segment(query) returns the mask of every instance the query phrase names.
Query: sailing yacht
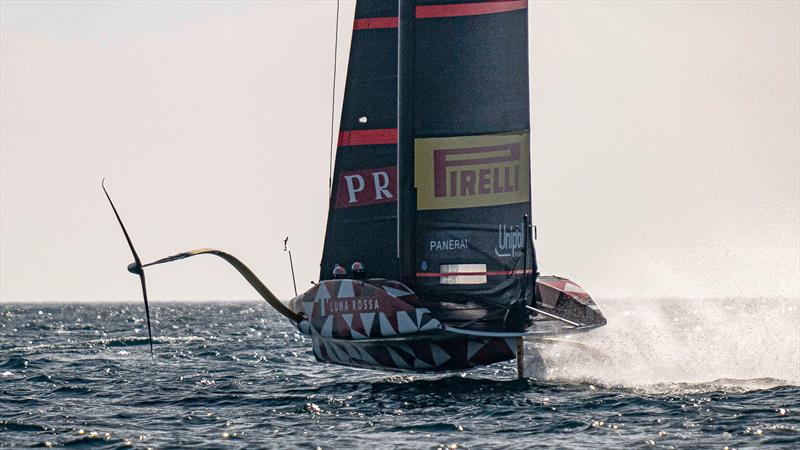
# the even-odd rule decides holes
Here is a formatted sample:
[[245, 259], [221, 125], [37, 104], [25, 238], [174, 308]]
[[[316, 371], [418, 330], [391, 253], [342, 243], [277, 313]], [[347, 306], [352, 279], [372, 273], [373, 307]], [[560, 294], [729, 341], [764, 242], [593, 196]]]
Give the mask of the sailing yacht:
[[304, 317], [297, 326], [312, 338], [314, 354], [321, 361], [354, 366], [419, 370], [459, 370], [515, 358], [519, 339], [526, 335], [544, 336], [585, 331], [605, 324], [605, 319], [590, 296], [575, 283], [559, 277], [539, 277], [531, 230], [530, 133], [527, 1], [384, 1], [357, 2], [319, 284], [290, 302], [290, 309]]
[[144, 291], [144, 267], [202, 254], [213, 254], [229, 261], [266, 300], [311, 339], [314, 355], [319, 361], [350, 366], [394, 370], [433, 371], [462, 370], [516, 358], [522, 363], [524, 337], [537, 338], [588, 331], [607, 323], [593, 299], [577, 284], [565, 278], [539, 275], [532, 230], [528, 40], [528, 2], [524, 0], [492, 1], [358, 0], [356, 7], [319, 282], [286, 304], [278, 300], [248, 268], [232, 255], [218, 250], [202, 249], [179, 254], [142, 265], [128, 239], [135, 261], [128, 269], [141, 277]]

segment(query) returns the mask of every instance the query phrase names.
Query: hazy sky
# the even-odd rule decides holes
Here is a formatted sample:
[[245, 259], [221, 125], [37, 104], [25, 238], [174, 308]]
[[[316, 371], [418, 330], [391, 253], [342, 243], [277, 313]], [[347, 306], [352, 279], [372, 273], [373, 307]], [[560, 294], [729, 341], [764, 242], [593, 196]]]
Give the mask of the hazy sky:
[[[158, 3], [2, 2], [0, 9], [0, 301], [67, 300], [139, 300], [139, 282], [124, 269], [132, 259], [99, 185], [104, 176], [142, 258], [148, 261], [186, 249], [211, 246], [239, 255], [281, 298], [292, 296], [291, 277], [281, 240], [289, 234], [300, 288], [317, 279], [327, 212], [327, 179], [336, 2], [319, 0], [234, 3]], [[800, 4], [796, 2], [669, 2], [533, 2], [530, 11], [534, 220], [538, 226], [537, 252], [543, 270], [575, 279], [602, 302], [613, 297], [800, 297]], [[226, 263], [210, 255], [147, 270], [153, 299], [250, 299], [258, 296]], [[342, 2], [340, 61], [346, 61], [353, 2]]]

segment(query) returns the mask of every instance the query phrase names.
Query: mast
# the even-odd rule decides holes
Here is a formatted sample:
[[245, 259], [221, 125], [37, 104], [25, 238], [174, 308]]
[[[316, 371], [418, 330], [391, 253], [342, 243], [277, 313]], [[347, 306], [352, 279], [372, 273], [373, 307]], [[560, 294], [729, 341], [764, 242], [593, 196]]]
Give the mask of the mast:
[[399, 261], [400, 281], [409, 285], [414, 282], [416, 265], [415, 258], [415, 234], [416, 196], [414, 184], [414, 57], [415, 47], [414, 27], [415, 17], [415, 0], [399, 0], [398, 41], [398, 133], [397, 156], [398, 178], [397, 227], [397, 253]]

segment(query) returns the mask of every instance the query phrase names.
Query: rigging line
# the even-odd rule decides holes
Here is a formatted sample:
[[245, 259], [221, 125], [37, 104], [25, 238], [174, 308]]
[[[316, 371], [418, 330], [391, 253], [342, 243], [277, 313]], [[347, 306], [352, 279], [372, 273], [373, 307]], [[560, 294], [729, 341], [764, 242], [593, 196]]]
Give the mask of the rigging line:
[[332, 192], [333, 157], [335, 138], [334, 128], [335, 120], [335, 104], [336, 78], [337, 70], [338, 48], [338, 34], [339, 22], [340, 0], [336, 0], [336, 23], [335, 30], [334, 53], [333, 84], [332, 82], [331, 113], [330, 137], [329, 160], [329, 199]]

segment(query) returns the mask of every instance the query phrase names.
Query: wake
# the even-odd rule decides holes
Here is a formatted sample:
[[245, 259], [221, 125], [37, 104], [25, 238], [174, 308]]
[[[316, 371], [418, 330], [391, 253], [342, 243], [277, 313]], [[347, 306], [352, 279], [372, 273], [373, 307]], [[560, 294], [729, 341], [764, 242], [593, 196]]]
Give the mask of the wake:
[[686, 300], [662, 299], [638, 300], [607, 300], [600, 304], [608, 319], [608, 325], [592, 332], [543, 344], [527, 344], [540, 350], [528, 367], [536, 367], [536, 362], [542, 363], [531, 375], [544, 380], [589, 382], [602, 385], [667, 392], [671, 389], [688, 390], [753, 390], [785, 385], [800, 385], [800, 299], [754, 299]]

